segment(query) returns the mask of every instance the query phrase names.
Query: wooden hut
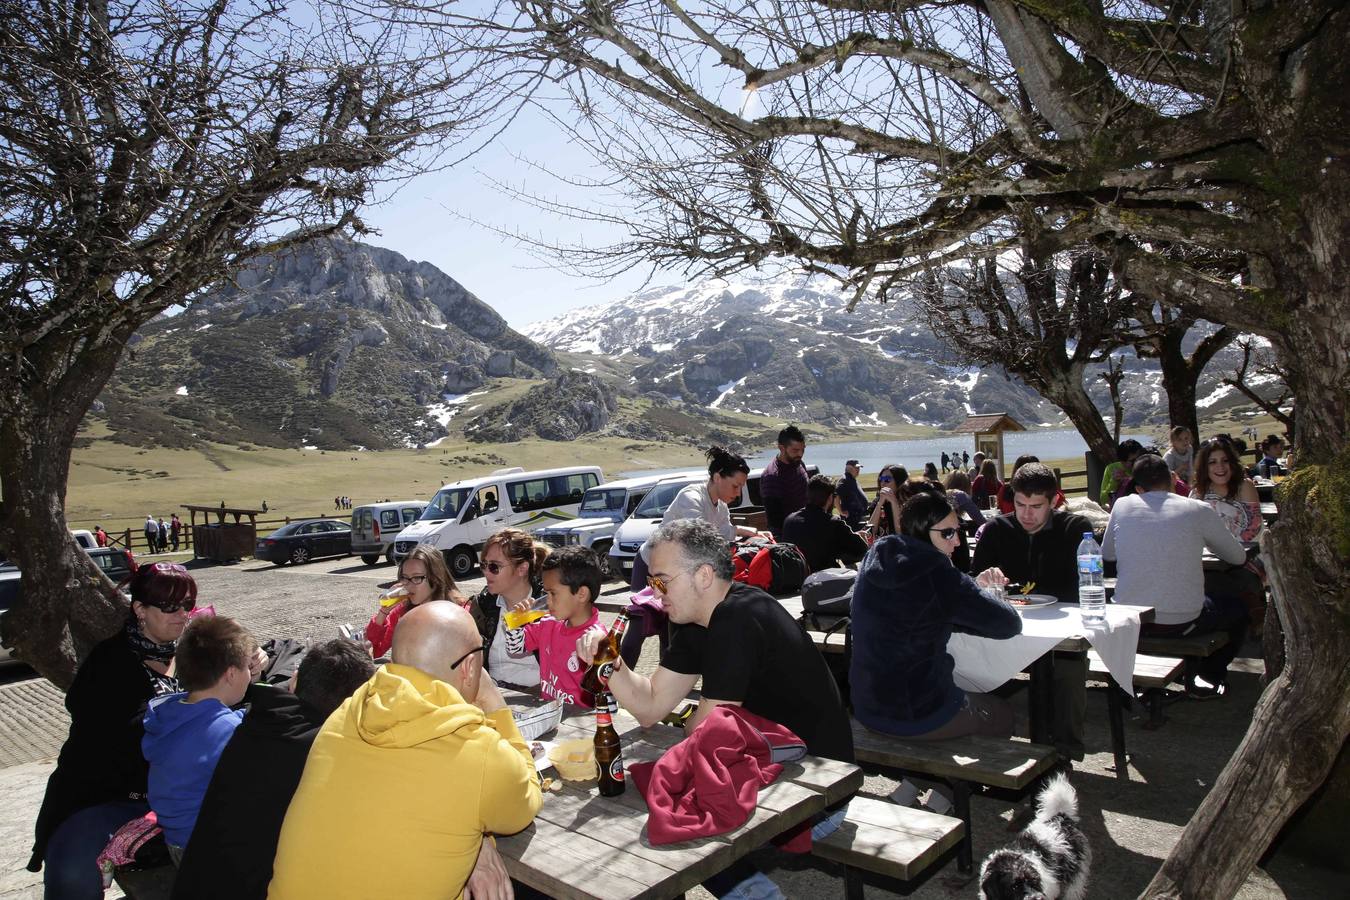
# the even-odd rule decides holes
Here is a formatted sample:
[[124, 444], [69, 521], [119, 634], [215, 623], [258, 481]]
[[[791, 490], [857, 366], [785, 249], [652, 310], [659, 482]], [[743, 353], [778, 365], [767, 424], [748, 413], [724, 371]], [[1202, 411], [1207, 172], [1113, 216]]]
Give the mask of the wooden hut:
[[1003, 437], [1004, 433], [1026, 431], [1025, 427], [1006, 413], [970, 414], [965, 421], [954, 430], [958, 433], [970, 433], [974, 435], [975, 447], [976, 452], [983, 453], [987, 459], [994, 459], [999, 468], [1000, 479], [1006, 478], [1010, 473], [1005, 472], [1006, 460]]

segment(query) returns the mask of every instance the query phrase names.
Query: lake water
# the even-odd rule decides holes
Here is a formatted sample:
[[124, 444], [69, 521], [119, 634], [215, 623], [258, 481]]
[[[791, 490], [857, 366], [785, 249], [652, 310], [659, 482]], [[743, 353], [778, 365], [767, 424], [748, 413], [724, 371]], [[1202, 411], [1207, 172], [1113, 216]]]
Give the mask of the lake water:
[[[945, 437], [916, 440], [825, 443], [808, 443], [804, 459], [806, 463], [816, 465], [822, 473], [836, 477], [842, 474], [845, 460], [857, 459], [863, 472], [874, 473], [887, 464], [898, 464], [906, 467], [912, 475], [921, 474], [925, 463], [932, 461], [941, 468], [941, 454], [974, 453], [974, 435], [950, 435]], [[1008, 464], [1024, 453], [1046, 460], [1071, 458], [1081, 463], [1088, 446], [1074, 429], [1005, 433], [1004, 446]], [[776, 447], [771, 447], [746, 459], [752, 468], [763, 466], [777, 453]], [[1145, 435], [1123, 435], [1122, 439], [1133, 437], [1146, 445], [1153, 439]]]
[[[921, 474], [925, 463], [931, 461], [941, 467], [940, 454], [974, 453], [974, 435], [950, 435], [945, 437], [914, 440], [884, 441], [863, 441], [830, 443], [808, 442], [804, 459], [806, 463], [817, 466], [821, 473], [837, 477], [842, 474], [845, 460], [857, 459], [864, 473], [876, 473], [882, 465], [897, 464], [905, 466], [913, 476]], [[1033, 454], [1044, 460], [1073, 459], [1081, 463], [1087, 446], [1077, 431], [1070, 429], [1059, 429], [1005, 434], [1004, 445], [1009, 464], [1022, 454]], [[769, 447], [746, 458], [751, 468], [763, 467], [777, 453], [776, 447]], [[1133, 438], [1148, 446], [1155, 438], [1140, 434], [1125, 434], [1122, 439]], [[1069, 470], [1082, 468], [1075, 464]], [[634, 475], [640, 473], [628, 472], [623, 475]]]

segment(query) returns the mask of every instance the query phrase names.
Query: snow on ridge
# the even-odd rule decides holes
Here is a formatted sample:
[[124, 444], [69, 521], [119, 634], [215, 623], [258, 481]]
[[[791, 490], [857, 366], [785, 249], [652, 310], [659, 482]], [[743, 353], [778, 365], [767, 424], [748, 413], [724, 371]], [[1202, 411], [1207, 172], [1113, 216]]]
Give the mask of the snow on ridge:
[[721, 392], [718, 397], [709, 404], [707, 408], [716, 409], [720, 408], [725, 399], [733, 393], [736, 389], [744, 384], [749, 376], [744, 376], [738, 380], [721, 385], [717, 388]]
[[182, 385], [184, 386], [179, 386], [175, 392], [179, 396], [189, 396], [189, 391], [187, 385]]

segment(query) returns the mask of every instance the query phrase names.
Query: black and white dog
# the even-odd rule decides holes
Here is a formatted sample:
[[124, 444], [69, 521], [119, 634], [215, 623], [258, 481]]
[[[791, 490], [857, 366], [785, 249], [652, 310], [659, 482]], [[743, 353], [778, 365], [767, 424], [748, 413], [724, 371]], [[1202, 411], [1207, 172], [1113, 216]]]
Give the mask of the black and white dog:
[[1077, 794], [1067, 778], [1061, 774], [1051, 781], [1038, 797], [1036, 817], [1010, 845], [993, 852], [982, 863], [979, 879], [981, 900], [1082, 900], [1085, 896], [1091, 858], [1090, 846], [1078, 825]]

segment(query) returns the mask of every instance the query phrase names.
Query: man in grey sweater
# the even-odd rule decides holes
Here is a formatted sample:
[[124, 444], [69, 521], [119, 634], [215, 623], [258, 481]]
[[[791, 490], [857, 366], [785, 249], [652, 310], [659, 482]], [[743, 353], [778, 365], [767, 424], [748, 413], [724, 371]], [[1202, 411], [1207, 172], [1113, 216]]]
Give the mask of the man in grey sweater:
[[1208, 685], [1197, 684], [1191, 692], [1197, 696], [1216, 696], [1224, 691], [1227, 666], [1240, 650], [1247, 626], [1247, 611], [1239, 598], [1205, 596], [1202, 552], [1207, 547], [1224, 562], [1238, 566], [1246, 561], [1246, 550], [1207, 503], [1172, 493], [1172, 474], [1162, 458], [1147, 453], [1135, 461], [1132, 471], [1135, 494], [1121, 498], [1114, 506], [1104, 535], [1103, 556], [1118, 561], [1118, 576], [1115, 599], [1119, 603], [1152, 606], [1155, 610], [1155, 621], [1144, 626], [1143, 633], [1152, 636], [1183, 636], [1216, 630], [1228, 633], [1227, 645], [1198, 664], [1192, 675], [1199, 675]]

